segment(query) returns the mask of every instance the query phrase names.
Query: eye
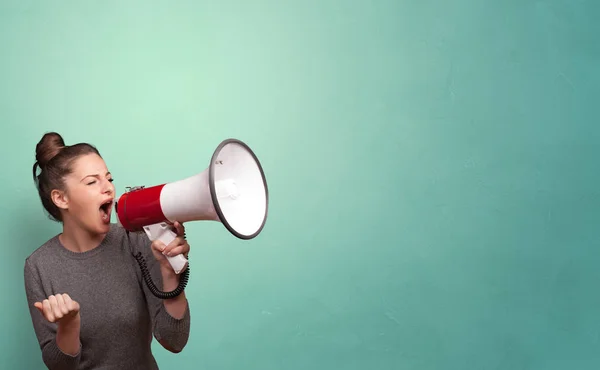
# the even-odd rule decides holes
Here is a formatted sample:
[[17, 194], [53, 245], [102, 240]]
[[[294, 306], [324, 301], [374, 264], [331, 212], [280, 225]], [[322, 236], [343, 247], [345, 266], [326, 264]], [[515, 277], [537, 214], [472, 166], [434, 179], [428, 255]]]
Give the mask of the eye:
[[108, 181], [112, 183], [114, 180], [113, 178], [109, 179]]
[[87, 185], [91, 185], [95, 183], [96, 183], [95, 179], [94, 181], [88, 182]]

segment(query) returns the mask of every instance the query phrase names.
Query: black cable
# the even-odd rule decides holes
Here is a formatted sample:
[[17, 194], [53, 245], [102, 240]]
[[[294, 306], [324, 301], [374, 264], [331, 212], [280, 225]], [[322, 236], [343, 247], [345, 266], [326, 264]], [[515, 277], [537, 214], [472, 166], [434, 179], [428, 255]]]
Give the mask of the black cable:
[[162, 299], [169, 299], [174, 298], [181, 294], [184, 290], [188, 282], [189, 272], [189, 263], [186, 269], [182, 272], [180, 276], [180, 280], [177, 288], [172, 291], [168, 292], [164, 292], [158, 289], [152, 280], [152, 278], [146, 264], [146, 262], [141, 252], [133, 255], [137, 261], [139, 265], [144, 279], [149, 289], [157, 298]]
[[[141, 252], [138, 251], [135, 255], [131, 249], [131, 244], [129, 239], [130, 235], [130, 231], [126, 231], [127, 238], [128, 240], [131, 253], [138, 263], [144, 280], [149, 289], [153, 295], [160, 299], [169, 299], [174, 298], [180, 295], [184, 290], [187, 285], [189, 276], [189, 262], [185, 271], [181, 273], [179, 283], [177, 288], [170, 292], [164, 292], [158, 289], [154, 283], [151, 276], [145, 260]], [[184, 235], [185, 238], [185, 232]]]

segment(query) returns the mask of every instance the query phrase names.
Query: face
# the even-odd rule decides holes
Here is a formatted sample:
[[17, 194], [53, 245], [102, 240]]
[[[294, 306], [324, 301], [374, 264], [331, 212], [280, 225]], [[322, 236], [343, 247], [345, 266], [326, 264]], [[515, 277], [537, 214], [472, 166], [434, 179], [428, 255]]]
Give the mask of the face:
[[103, 234], [109, 231], [111, 215], [114, 203], [115, 189], [112, 183], [112, 177], [103, 159], [94, 153], [80, 157], [72, 163], [72, 173], [65, 178], [65, 192], [55, 191], [51, 194], [56, 205], [64, 211], [64, 217], [69, 219], [82, 228], [93, 234]]

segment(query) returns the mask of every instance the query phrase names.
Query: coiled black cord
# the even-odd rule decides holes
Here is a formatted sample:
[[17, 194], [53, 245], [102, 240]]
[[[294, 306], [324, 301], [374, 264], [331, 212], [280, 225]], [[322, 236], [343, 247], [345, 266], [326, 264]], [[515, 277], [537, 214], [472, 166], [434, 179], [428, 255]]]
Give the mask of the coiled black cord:
[[158, 289], [152, 280], [150, 273], [147, 267], [146, 262], [141, 252], [137, 252], [139, 253], [133, 255], [137, 261], [140, 267], [142, 275], [149, 289], [157, 298], [162, 299], [169, 299], [174, 298], [181, 294], [184, 290], [188, 282], [189, 272], [189, 264], [187, 267], [181, 274], [179, 283], [177, 288], [172, 291], [168, 292], [164, 292]]

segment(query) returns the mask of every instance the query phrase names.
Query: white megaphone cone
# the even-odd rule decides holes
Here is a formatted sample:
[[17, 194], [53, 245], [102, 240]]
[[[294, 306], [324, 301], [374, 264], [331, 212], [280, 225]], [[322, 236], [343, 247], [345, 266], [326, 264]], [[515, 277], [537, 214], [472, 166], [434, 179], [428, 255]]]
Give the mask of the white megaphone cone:
[[[264, 172], [258, 159], [251, 149], [242, 141], [235, 139], [228, 139], [221, 142], [212, 155], [209, 167], [196, 175], [177, 181], [149, 187], [134, 187], [120, 197], [116, 207], [118, 223], [131, 232], [145, 231], [151, 240], [159, 239], [167, 246], [176, 236], [169, 225], [172, 223], [204, 220], [221, 222], [234, 236], [245, 240], [254, 238], [261, 232], [265, 224], [268, 211], [268, 189]], [[179, 274], [187, 268], [187, 259], [182, 255], [167, 257], [175, 272]]]

